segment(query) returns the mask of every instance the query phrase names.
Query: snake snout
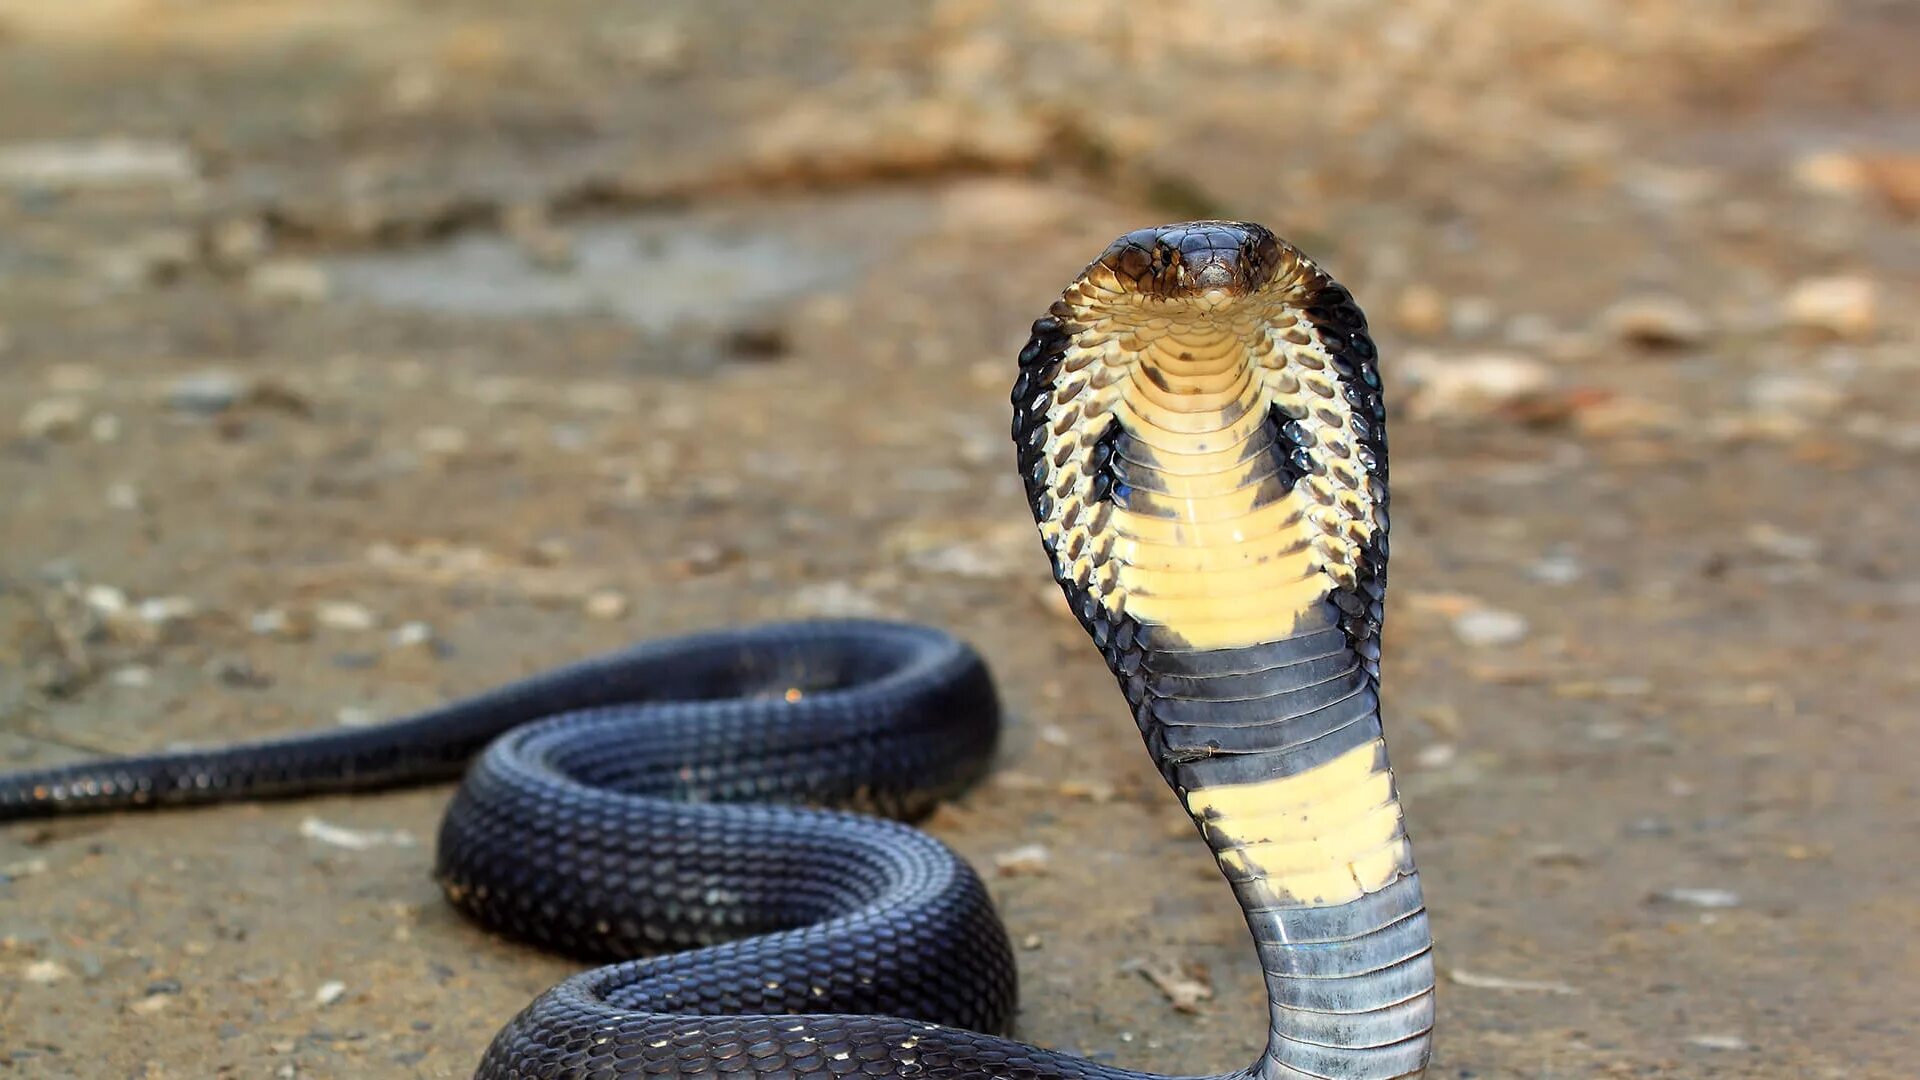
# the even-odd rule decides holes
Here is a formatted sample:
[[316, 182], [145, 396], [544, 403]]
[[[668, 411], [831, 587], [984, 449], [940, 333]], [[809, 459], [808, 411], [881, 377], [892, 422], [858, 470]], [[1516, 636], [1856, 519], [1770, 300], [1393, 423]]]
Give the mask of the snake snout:
[[1191, 288], [1205, 290], [1230, 288], [1236, 285], [1245, 286], [1236, 260], [1231, 256], [1216, 253], [1210, 254], [1197, 264], [1183, 264], [1180, 269], [1186, 285]]

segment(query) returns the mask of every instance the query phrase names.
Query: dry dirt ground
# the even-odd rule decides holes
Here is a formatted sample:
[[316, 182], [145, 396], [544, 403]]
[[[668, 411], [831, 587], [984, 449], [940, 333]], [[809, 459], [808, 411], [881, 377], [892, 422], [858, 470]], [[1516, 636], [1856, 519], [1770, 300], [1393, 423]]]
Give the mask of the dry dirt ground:
[[[369, 720], [642, 637], [798, 614], [881, 613], [950, 626], [989, 654], [1012, 714], [996, 775], [930, 825], [984, 869], [1021, 950], [1024, 1037], [1134, 1066], [1197, 1073], [1250, 1060], [1263, 1016], [1247, 934], [1199, 843], [1148, 765], [1109, 678], [1052, 590], [1012, 472], [1004, 399], [1026, 324], [1112, 235], [1157, 221], [1215, 214], [1263, 220], [1325, 262], [1372, 314], [1391, 380], [1396, 524], [1386, 669], [1389, 732], [1434, 918], [1442, 989], [1436, 1078], [1920, 1076], [1919, 822], [1920, 310], [1920, 21], [1912, 4], [1783, 0], [996, 4], [517, 3], [506, 0], [0, 0], [0, 768]], [[571, 966], [486, 935], [451, 914], [426, 876], [443, 790], [0, 828], [0, 1075], [30, 1077], [462, 1077], [498, 1024]]]

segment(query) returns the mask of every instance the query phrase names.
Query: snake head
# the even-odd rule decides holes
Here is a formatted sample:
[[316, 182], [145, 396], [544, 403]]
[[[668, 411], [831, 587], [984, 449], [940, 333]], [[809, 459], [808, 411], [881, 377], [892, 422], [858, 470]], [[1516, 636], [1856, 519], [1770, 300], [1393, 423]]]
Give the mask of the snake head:
[[1115, 293], [1168, 300], [1232, 301], [1263, 289], [1287, 264], [1283, 248], [1267, 228], [1250, 222], [1196, 221], [1136, 230], [1117, 239], [1087, 270], [1082, 278]]

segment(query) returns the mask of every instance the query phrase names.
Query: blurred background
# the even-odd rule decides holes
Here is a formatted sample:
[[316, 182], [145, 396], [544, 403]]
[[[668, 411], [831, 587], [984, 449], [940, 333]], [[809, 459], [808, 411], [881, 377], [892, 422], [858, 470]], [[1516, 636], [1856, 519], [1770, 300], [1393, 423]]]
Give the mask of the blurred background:
[[[1320, 259], [1370, 313], [1391, 385], [1396, 529], [1386, 668], [1389, 731], [1435, 924], [1442, 989], [1437, 1078], [1911, 1077], [1920, 1051], [1916, 776], [1920, 411], [1920, 7], [1895, 0], [1242, 0], [763, 4], [457, 0], [0, 0], [0, 767], [359, 722], [642, 637], [790, 615], [882, 614], [950, 626], [988, 652], [1012, 712], [1000, 769], [931, 826], [984, 869], [1021, 950], [1024, 1037], [1129, 1065], [1191, 1073], [1239, 1066], [1256, 1054], [1265, 1018], [1245, 929], [1192, 829], [1149, 767], [1111, 680], [1052, 589], [1012, 468], [1005, 398], [1026, 326], [1115, 234], [1207, 215], [1258, 219]], [[486, 937], [447, 910], [425, 873], [443, 791], [0, 829], [0, 1075], [42, 1077], [464, 1077], [496, 1027], [573, 965]]]

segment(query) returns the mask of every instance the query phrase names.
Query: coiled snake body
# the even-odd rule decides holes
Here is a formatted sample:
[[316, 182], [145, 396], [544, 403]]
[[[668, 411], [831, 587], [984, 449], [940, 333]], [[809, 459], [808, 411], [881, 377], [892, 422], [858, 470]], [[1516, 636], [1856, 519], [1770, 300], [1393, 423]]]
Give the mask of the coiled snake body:
[[[436, 873], [450, 901], [485, 925], [579, 957], [618, 961], [567, 980], [534, 1001], [496, 1036], [475, 1073], [481, 1080], [737, 1075], [760, 1079], [1113, 1080], [1144, 1076], [1007, 1039], [1017, 996], [1008, 941], [978, 877], [945, 846], [908, 827], [848, 810], [912, 816], [976, 778], [993, 755], [998, 706], [986, 668], [969, 648], [931, 628], [840, 621], [732, 630], [638, 647], [385, 725], [215, 749], [85, 763], [0, 777], [0, 818], [371, 788], [456, 775], [479, 752], [441, 827]], [[1271, 1021], [1266, 1052], [1234, 1078], [1360, 1080], [1420, 1075], [1428, 1061], [1433, 979], [1426, 917], [1382, 737], [1376, 691], [1387, 547], [1385, 423], [1374, 349], [1349, 294], [1303, 256], [1257, 224], [1202, 221], [1130, 233], [1107, 248], [1033, 327], [1012, 395], [1018, 461], [1043, 542], [1069, 603], [1116, 675], [1154, 761], [1196, 822], [1246, 915], [1265, 974]]]

